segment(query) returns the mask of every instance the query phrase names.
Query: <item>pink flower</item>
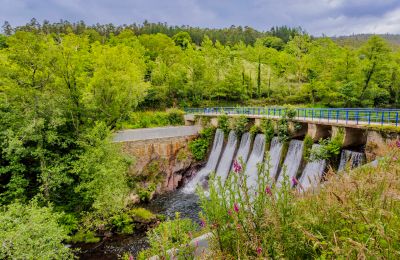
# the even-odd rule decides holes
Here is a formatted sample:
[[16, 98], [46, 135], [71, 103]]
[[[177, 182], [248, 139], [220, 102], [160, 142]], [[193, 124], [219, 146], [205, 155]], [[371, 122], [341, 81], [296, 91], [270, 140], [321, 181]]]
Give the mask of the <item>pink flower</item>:
[[241, 172], [242, 168], [241, 164], [236, 160], [233, 162], [233, 168], [235, 173], [237, 173]]
[[232, 215], [232, 211], [230, 210], [228, 210], [228, 215], [231, 216]]
[[134, 257], [131, 255], [129, 255], [129, 260], [134, 260]]
[[393, 161], [397, 161], [399, 159], [397, 157], [393, 157], [392, 159]]
[[260, 247], [258, 247], [256, 251], [259, 256], [262, 252], [262, 248]]
[[239, 212], [239, 207], [237, 203], [234, 203], [234, 210], [235, 212]]
[[265, 191], [268, 195], [272, 195], [272, 191], [270, 187], [268, 185], [265, 190]]
[[294, 177], [292, 177], [292, 186], [296, 186], [298, 184], [298, 180]]
[[398, 140], [400, 139], [396, 140], [396, 144], [397, 148], [400, 148], [400, 140]]
[[200, 221], [200, 226], [204, 228], [206, 225], [205, 221], [202, 219]]

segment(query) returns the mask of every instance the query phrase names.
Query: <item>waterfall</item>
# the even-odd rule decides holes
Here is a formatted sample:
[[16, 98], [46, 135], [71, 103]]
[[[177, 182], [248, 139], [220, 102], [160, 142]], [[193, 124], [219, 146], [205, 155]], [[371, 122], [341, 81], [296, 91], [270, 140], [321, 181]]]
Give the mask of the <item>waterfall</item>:
[[[239, 158], [241, 158], [243, 162], [247, 162], [247, 159], [249, 154], [251, 142], [250, 133], [247, 132], [242, 135], [240, 145], [237, 153], [235, 157], [235, 160], [240, 161]], [[231, 169], [232, 171], [232, 168]]]
[[216, 172], [216, 176], [221, 178], [221, 183], [224, 183], [229, 173], [231, 166], [235, 150], [236, 150], [237, 142], [237, 137], [234, 131], [230, 131], [227, 144], [225, 148], [220, 161]]
[[265, 169], [268, 169], [270, 178], [273, 181], [275, 181], [277, 173], [278, 173], [279, 165], [281, 159], [283, 144], [280, 142], [278, 137], [274, 137], [271, 141], [270, 149], [269, 154], [268, 160], [266, 162]]
[[[303, 145], [303, 141], [295, 140], [291, 140], [289, 144], [288, 151], [284, 162], [284, 166], [281, 170], [277, 180], [277, 184], [280, 185], [282, 184], [283, 180], [284, 173], [289, 176], [289, 180], [291, 181], [293, 177], [296, 177], [298, 171], [302, 160]], [[286, 171], [284, 171], [285, 169], [286, 167]]]
[[340, 162], [338, 170], [339, 172], [345, 170], [347, 165], [349, 165], [350, 169], [353, 169], [362, 165], [365, 161], [365, 157], [364, 153], [351, 151], [349, 150], [342, 150]]
[[[317, 186], [320, 182], [323, 174], [325, 170], [327, 164], [326, 160], [316, 160], [312, 161], [309, 161], [306, 165], [299, 180], [301, 187], [304, 190]], [[311, 150], [314, 151], [319, 149], [321, 145], [317, 144], [314, 144]]]
[[265, 145], [265, 135], [261, 134], [258, 134], [255, 138], [252, 152], [247, 162], [246, 175], [248, 176], [247, 180], [247, 184], [250, 190], [252, 188], [256, 189], [257, 185], [258, 175], [258, 164], [262, 163], [264, 157]]
[[222, 130], [218, 129], [217, 130], [215, 134], [213, 145], [209, 158], [205, 167], [203, 168], [188, 182], [183, 189], [183, 192], [188, 193], [193, 193], [196, 189], [197, 185], [202, 185], [207, 176], [211, 173], [209, 172], [215, 171], [221, 152], [223, 144], [224, 138], [224, 134]]

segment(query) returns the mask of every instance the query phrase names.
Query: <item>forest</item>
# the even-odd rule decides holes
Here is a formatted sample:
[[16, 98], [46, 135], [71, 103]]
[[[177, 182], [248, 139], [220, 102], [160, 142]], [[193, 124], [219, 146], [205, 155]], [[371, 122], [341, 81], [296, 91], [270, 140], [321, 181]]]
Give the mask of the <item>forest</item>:
[[[34, 20], [27, 25], [13, 28], [7, 23], [3, 26], [4, 34], [0, 34], [0, 202], [1, 206], [0, 223], [8, 223], [0, 228], [0, 241], [12, 238], [16, 233], [21, 235], [13, 245], [7, 244], [0, 249], [0, 258], [35, 258], [35, 246], [42, 247], [40, 252], [54, 252], [55, 247], [60, 258], [69, 258], [73, 252], [60, 243], [79, 230], [93, 230], [93, 226], [109, 225], [108, 220], [127, 208], [125, 198], [134, 185], [126, 176], [127, 168], [131, 163], [111, 141], [112, 132], [131, 122], [131, 112], [174, 108], [197, 107], [219, 105], [253, 105], [262, 106], [292, 104], [301, 106], [336, 107], [398, 107], [400, 103], [400, 48], [377, 36], [373, 36], [358, 46], [341, 44], [327, 37], [314, 38], [300, 28], [276, 27], [266, 32], [259, 32], [251, 28], [203, 29], [188, 27], [170, 27], [164, 24], [146, 24], [139, 26], [121, 26], [105, 25], [87, 26], [82, 23], [39, 23]], [[32, 247], [23, 242], [32, 234], [39, 234]], [[29, 226], [28, 231], [22, 234], [20, 230]]]

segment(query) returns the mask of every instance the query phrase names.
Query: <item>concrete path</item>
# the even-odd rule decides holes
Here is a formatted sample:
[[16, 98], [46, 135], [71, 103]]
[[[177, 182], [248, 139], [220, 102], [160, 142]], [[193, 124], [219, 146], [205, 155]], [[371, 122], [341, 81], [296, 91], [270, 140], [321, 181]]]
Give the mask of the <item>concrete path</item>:
[[134, 141], [154, 139], [175, 137], [188, 136], [199, 134], [200, 126], [177, 126], [175, 127], [166, 127], [152, 128], [134, 129], [118, 131], [115, 135], [113, 141], [116, 142]]

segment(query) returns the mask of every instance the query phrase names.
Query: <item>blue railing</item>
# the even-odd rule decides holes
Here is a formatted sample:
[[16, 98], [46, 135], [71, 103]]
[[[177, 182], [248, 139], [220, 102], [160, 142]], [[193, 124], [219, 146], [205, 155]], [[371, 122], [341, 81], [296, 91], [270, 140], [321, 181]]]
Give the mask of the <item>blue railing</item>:
[[[388, 109], [366, 108], [296, 108], [290, 110], [296, 113], [294, 119], [298, 120], [311, 121], [329, 122], [348, 125], [348, 124], [357, 125], [391, 125], [398, 126], [399, 120], [400, 109]], [[289, 112], [288, 108], [280, 107], [211, 107], [209, 108], [188, 108], [184, 109], [187, 114], [204, 114], [208, 115], [217, 114], [229, 114], [247, 115], [269, 117], [276, 118], [284, 116]]]

